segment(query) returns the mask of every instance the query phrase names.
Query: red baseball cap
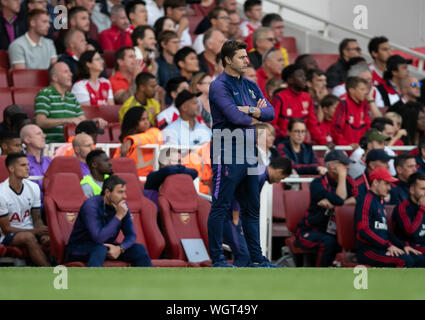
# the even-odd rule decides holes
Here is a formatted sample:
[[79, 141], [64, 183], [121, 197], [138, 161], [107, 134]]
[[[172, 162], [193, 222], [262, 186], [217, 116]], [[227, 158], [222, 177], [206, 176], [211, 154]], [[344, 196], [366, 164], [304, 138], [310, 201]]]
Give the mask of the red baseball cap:
[[383, 180], [387, 182], [394, 183], [398, 181], [398, 179], [394, 178], [389, 172], [386, 168], [381, 167], [374, 170], [370, 173], [369, 177], [372, 183], [373, 180]]

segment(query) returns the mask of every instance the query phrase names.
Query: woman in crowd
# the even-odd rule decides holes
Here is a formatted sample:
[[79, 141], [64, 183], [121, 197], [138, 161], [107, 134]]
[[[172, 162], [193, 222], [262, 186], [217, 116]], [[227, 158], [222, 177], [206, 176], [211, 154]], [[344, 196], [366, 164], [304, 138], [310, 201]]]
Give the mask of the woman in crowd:
[[155, 30], [156, 37], [158, 40], [158, 36], [161, 32], [166, 30], [175, 31], [175, 24], [173, 20], [171, 18], [167, 17], [164, 16], [156, 20], [156, 21], [153, 27]]
[[407, 135], [401, 138], [405, 145], [418, 145], [420, 138], [424, 136], [425, 126], [425, 115], [422, 103], [414, 102], [409, 102], [400, 110], [400, 114], [402, 118], [402, 128], [407, 131]]
[[192, 93], [196, 94], [201, 93], [201, 94], [198, 98], [201, 108], [201, 114], [202, 118], [207, 125], [207, 126], [211, 128], [212, 124], [211, 112], [210, 108], [209, 99], [209, 90], [212, 79], [209, 75], [203, 72], [199, 72], [191, 79], [190, 89]]

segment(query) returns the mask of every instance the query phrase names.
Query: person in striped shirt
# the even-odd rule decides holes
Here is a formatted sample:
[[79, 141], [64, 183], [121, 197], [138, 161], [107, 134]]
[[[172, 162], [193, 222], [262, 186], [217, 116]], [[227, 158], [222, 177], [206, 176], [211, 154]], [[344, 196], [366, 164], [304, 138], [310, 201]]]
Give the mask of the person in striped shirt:
[[67, 64], [63, 62], [58, 62], [50, 66], [48, 70], [50, 85], [39, 92], [35, 99], [35, 123], [43, 130], [46, 135], [46, 142], [64, 142], [63, 127], [66, 123], [75, 123], [77, 126], [81, 121], [85, 120], [84, 114], [74, 94], [68, 91], [72, 85], [72, 74]]

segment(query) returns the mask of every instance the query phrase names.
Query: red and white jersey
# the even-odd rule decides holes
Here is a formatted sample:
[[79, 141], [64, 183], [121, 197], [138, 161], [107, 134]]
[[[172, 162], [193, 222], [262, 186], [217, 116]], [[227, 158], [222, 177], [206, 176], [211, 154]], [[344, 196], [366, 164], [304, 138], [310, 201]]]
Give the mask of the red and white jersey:
[[179, 118], [180, 114], [178, 109], [173, 104], [159, 113], [156, 118], [157, 122], [157, 127], [161, 130], [162, 130], [167, 126]]
[[374, 86], [378, 86], [380, 84], [384, 84], [385, 82], [383, 78], [383, 75], [380, 70], [376, 67], [374, 63], [370, 63], [372, 64], [369, 64], [369, 68], [372, 74], [372, 81]]
[[254, 32], [257, 28], [261, 27], [261, 23], [260, 21], [256, 23], [253, 26], [247, 19], [240, 24], [240, 28], [242, 32], [242, 37], [244, 37], [245, 38], [254, 33]]
[[75, 83], [72, 88], [71, 92], [76, 96], [77, 100], [80, 104], [89, 104], [92, 106], [97, 106], [106, 105], [109, 100], [113, 100], [112, 86], [109, 80], [105, 78], [99, 78], [97, 83], [95, 86], [87, 79], [80, 80]]
[[[31, 215], [31, 209], [40, 208], [41, 204], [40, 195], [40, 189], [38, 185], [31, 181], [23, 178], [23, 188], [20, 194], [18, 194], [9, 187], [9, 178], [0, 184], [0, 217], [8, 216], [11, 227], [30, 230], [33, 229], [33, 223]], [[0, 243], [4, 240], [5, 235], [0, 229]]]
[[[343, 83], [333, 88], [332, 93], [334, 95], [340, 98], [341, 99], [346, 99], [347, 95], [346, 90], [345, 83]], [[375, 100], [377, 107], [384, 107], [385, 105], [381, 95], [378, 89], [374, 86], [373, 89], [373, 97]]]

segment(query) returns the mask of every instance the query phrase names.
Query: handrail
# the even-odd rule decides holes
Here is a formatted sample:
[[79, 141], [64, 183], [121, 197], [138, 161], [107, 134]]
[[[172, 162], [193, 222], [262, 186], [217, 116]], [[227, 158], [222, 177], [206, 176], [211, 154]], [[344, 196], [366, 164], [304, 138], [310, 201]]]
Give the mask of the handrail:
[[[367, 39], [372, 39], [374, 36], [352, 29], [325, 19], [314, 14], [306, 12], [300, 9], [294, 7], [290, 5], [285, 4], [281, 2], [283, 0], [267, 0], [267, 2], [277, 5], [280, 9], [285, 8], [289, 10], [319, 21], [325, 24], [324, 36], [327, 38], [328, 36], [328, 27], [331, 26]], [[390, 46], [395, 49], [405, 52], [418, 58], [423, 62], [425, 59], [425, 54], [420, 53], [408, 48], [392, 42], [389, 42]], [[418, 68], [421, 72], [423, 70]], [[419, 67], [421, 63], [419, 63], [418, 66]]]

